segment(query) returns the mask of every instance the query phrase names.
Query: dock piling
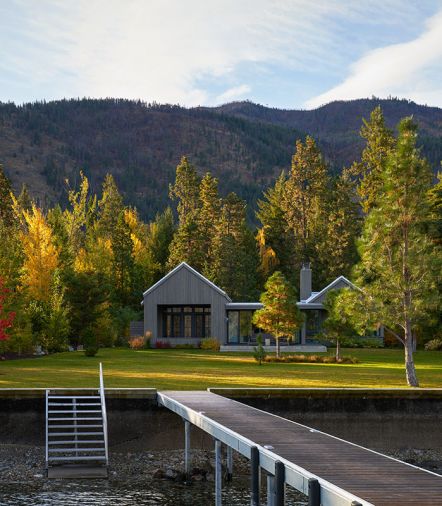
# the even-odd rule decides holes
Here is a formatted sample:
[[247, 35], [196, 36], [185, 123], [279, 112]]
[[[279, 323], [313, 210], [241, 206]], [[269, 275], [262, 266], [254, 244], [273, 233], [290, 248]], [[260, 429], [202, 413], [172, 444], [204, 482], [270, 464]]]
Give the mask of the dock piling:
[[257, 447], [253, 446], [251, 449], [250, 465], [251, 467], [251, 506], [259, 506], [260, 502], [260, 482], [259, 451]]
[[275, 478], [273, 475], [269, 474], [267, 476], [267, 506], [274, 506], [275, 502]]
[[191, 429], [191, 425], [189, 421], [185, 420], [184, 419], [185, 435], [185, 453], [184, 457], [185, 464], [185, 468], [184, 472], [185, 472], [186, 479], [188, 479], [190, 474], [191, 460], [190, 434]]
[[221, 441], [217, 440], [215, 442], [215, 506], [222, 506], [222, 445]]
[[233, 475], [233, 449], [229, 446], [227, 446], [227, 480], [228, 482], [232, 481]]
[[311, 477], [308, 481], [308, 506], [320, 506], [320, 485], [318, 480]]
[[283, 463], [278, 460], [275, 464], [275, 506], [284, 506], [285, 502], [285, 467]]

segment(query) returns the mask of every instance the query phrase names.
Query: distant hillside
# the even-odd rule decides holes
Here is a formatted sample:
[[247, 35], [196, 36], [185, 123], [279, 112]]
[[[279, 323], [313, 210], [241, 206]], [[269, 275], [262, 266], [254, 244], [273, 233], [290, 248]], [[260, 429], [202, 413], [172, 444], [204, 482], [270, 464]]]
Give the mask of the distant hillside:
[[187, 109], [176, 106], [149, 105], [139, 102], [124, 100], [88, 100], [84, 99], [31, 104], [19, 107], [13, 104], [0, 104], [0, 160], [17, 191], [24, 182], [41, 202], [66, 201], [65, 179], [75, 184], [80, 169], [90, 178], [93, 188], [97, 191], [106, 172], [113, 173], [128, 203], [136, 205], [144, 218], [150, 218], [167, 203], [168, 183], [173, 180], [175, 167], [183, 154], [187, 155], [202, 173], [209, 170], [219, 177], [222, 193], [235, 190], [253, 206], [263, 190], [283, 168], [288, 170], [295, 140], [307, 133], [316, 137], [333, 170], [339, 170], [359, 157], [362, 144], [358, 134], [362, 120], [380, 102], [389, 125], [394, 126], [402, 116], [413, 114], [420, 126], [423, 151], [436, 169], [442, 157], [442, 109], [421, 106], [402, 100], [362, 100], [332, 103], [312, 111], [293, 111], [268, 108], [248, 102], [231, 103], [217, 108], [199, 108]]

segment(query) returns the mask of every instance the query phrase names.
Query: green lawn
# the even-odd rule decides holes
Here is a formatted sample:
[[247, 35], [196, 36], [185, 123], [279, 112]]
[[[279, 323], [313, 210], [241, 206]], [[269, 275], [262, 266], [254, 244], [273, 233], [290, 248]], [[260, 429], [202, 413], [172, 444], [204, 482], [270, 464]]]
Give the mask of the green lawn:
[[[406, 387], [402, 350], [364, 349], [344, 350], [344, 354], [358, 357], [361, 363], [353, 365], [266, 363], [259, 367], [250, 354], [236, 353], [217, 353], [200, 350], [152, 350], [134, 351], [126, 349], [102, 349], [96, 357], [87, 357], [81, 352], [62, 353], [44, 357], [0, 362], [0, 388], [67, 387], [96, 387], [98, 380], [98, 362], [103, 362], [106, 387], [154, 387], [160, 389], [204, 389], [208, 387], [396, 387]], [[421, 387], [442, 387], [442, 353], [419, 351], [415, 357]]]

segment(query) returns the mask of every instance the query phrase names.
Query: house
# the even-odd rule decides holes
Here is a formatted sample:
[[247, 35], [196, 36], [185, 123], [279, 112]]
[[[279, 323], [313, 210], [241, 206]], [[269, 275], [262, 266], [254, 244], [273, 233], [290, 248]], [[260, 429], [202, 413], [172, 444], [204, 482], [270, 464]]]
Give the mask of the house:
[[[253, 313], [263, 305], [258, 302], [240, 302], [232, 301], [228, 294], [190, 266], [183, 262], [143, 293], [144, 319], [144, 333], [150, 335], [152, 345], [158, 342], [169, 343], [172, 347], [182, 344], [193, 344], [197, 346], [201, 340], [207, 337], [216, 337], [220, 342], [224, 351], [231, 350], [244, 351], [251, 350], [256, 343], [256, 337], [259, 331], [252, 323]], [[303, 264], [300, 275], [300, 300], [297, 305], [307, 316], [300, 332], [285, 349], [289, 351], [325, 351], [325, 347], [314, 342], [314, 338], [321, 330], [326, 314], [323, 303], [329, 290], [347, 287], [356, 288], [344, 275], [337, 278], [319, 292], [312, 292], [312, 274], [309, 264]], [[268, 350], [272, 349], [275, 343], [272, 336], [265, 335], [265, 344]]]

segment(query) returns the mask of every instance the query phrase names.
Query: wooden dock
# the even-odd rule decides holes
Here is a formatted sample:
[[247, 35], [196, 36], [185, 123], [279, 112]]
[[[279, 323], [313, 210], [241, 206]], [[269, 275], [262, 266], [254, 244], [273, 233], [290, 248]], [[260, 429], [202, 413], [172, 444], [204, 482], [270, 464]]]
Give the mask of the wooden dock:
[[428, 506], [442, 505], [442, 476], [405, 463], [303, 425], [206, 391], [170, 391], [158, 393], [158, 402], [179, 415], [187, 422], [197, 426], [213, 436], [217, 442], [221, 442], [250, 459], [254, 451], [258, 453], [259, 467], [273, 477], [283, 463], [284, 482], [307, 495], [312, 492], [312, 485], [316, 484], [319, 492], [314, 493], [321, 498], [310, 501], [324, 506], [357, 505], [403, 505]]

